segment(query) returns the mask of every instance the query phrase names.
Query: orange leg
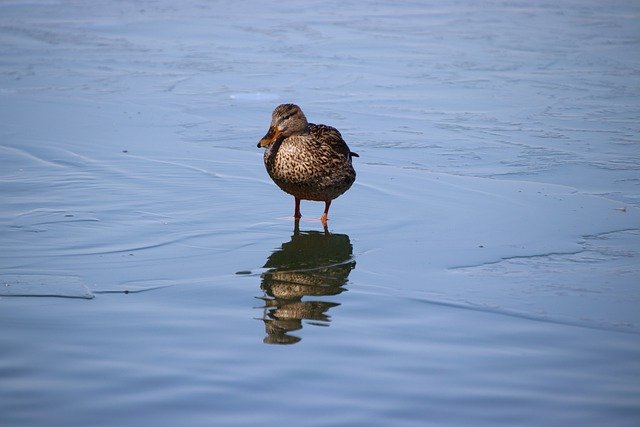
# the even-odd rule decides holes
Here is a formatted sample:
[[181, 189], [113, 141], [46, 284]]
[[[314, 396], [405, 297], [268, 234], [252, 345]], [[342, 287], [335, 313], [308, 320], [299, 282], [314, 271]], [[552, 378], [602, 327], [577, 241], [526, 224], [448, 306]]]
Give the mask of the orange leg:
[[325, 203], [325, 209], [323, 214], [321, 217], [321, 222], [326, 225], [328, 217], [328, 212], [331, 204], [331, 200], [326, 200]]
[[295, 209], [294, 218], [296, 219], [300, 219], [302, 216], [300, 212], [300, 203], [301, 199], [296, 197], [295, 198]]

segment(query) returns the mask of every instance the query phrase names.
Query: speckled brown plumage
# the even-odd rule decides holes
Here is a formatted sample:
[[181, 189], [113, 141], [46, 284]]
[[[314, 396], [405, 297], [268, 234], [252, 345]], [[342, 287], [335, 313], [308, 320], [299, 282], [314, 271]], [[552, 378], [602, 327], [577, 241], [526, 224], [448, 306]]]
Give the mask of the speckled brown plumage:
[[321, 219], [325, 224], [331, 201], [347, 191], [355, 181], [356, 175], [352, 165], [352, 157], [359, 155], [350, 151], [338, 130], [328, 125], [308, 123], [305, 116], [299, 107], [293, 104], [282, 104], [273, 111], [271, 125], [267, 133], [257, 145], [265, 148], [264, 161], [268, 173], [275, 183], [284, 191], [294, 196], [296, 204], [295, 217], [300, 218], [299, 204], [301, 199], [325, 202], [325, 210]]

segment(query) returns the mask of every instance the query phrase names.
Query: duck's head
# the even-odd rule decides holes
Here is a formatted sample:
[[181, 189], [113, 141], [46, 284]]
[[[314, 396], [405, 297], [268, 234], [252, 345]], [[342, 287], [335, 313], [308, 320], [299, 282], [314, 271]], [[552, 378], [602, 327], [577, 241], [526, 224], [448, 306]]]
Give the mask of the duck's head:
[[272, 114], [272, 119], [271, 124], [267, 133], [260, 141], [257, 146], [260, 147], [266, 147], [279, 139], [283, 139], [293, 135], [299, 135], [308, 133], [308, 123], [306, 118], [300, 107], [294, 104], [282, 104], [275, 108]]

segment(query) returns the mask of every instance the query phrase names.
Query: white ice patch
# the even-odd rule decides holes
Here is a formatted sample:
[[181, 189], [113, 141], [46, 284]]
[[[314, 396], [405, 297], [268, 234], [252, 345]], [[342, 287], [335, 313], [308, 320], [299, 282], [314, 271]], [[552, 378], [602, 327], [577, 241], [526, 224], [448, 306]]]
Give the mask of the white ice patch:
[[8, 274], [0, 276], [0, 297], [10, 297], [14, 296], [27, 297], [53, 297], [90, 299], [94, 298], [93, 293], [88, 289], [80, 278], [72, 276], [25, 274], [16, 275], [12, 274]]

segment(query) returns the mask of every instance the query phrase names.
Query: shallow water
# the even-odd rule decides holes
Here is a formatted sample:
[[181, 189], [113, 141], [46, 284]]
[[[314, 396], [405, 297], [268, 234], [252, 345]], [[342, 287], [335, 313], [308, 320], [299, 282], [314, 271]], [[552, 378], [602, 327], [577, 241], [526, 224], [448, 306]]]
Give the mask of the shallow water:
[[[0, 323], [0, 425], [177, 425], [250, 425], [282, 418], [299, 425], [635, 425], [640, 416], [640, 125], [640, 7], [625, 2], [497, 3], [316, 3], [156, 2], [0, 2], [0, 197]], [[336, 125], [356, 153], [357, 183], [332, 205], [328, 230], [320, 225], [321, 203], [303, 202], [301, 223], [292, 221], [293, 200], [270, 182], [255, 144], [267, 129], [272, 108], [282, 102], [298, 102], [311, 121]]]

